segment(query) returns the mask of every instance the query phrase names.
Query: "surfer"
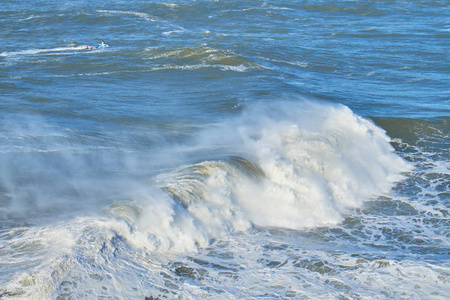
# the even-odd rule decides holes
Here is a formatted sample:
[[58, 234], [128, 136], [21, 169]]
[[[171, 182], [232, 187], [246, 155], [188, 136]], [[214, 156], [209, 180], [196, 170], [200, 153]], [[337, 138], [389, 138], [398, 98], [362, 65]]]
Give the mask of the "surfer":
[[[98, 44], [95, 48], [99, 48], [105, 48], [110, 47], [110, 44], [106, 43], [102, 40], [100, 44]], [[94, 48], [93, 46], [87, 45], [83, 47], [85, 48], [83, 49], [87, 49], [89, 50], [94, 49]]]
[[102, 39], [101, 43], [96, 47], [98, 48], [102, 48], [109, 47], [111, 46], [107, 43], [105, 43]]

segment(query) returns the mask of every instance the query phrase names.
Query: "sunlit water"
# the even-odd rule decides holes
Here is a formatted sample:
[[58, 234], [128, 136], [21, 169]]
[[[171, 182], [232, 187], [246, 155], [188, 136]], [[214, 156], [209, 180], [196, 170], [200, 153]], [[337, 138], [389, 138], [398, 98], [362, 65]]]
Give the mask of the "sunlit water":
[[[450, 176], [449, 172], [450, 58], [450, 14], [448, 1], [84, 1], [3, 1], [0, 10], [0, 275], [0, 299], [370, 299], [446, 299], [450, 293], [449, 236]], [[102, 39], [112, 45], [108, 48], [96, 48]]]

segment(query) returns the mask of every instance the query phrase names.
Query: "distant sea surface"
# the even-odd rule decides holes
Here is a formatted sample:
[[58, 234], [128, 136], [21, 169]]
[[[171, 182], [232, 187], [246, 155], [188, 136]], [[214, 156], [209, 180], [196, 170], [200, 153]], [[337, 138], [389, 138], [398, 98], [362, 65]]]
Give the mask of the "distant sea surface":
[[[128, 1], [46, 0], [26, 1], [2, 0], [0, 12], [0, 299], [447, 299], [450, 294], [450, 8], [449, 1], [327, 1], [247, 0], [225, 1]], [[96, 48], [102, 40], [112, 45], [108, 48]]]

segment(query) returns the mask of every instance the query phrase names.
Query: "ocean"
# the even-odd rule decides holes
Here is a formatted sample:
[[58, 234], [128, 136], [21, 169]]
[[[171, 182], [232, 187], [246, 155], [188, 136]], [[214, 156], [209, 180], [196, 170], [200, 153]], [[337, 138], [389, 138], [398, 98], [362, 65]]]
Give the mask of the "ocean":
[[[126, 0], [38, 0], [30, 1], [2, 0], [0, 8], [0, 287], [0, 299], [447, 299], [450, 294], [450, 4], [447, 0], [394, 1], [320, 0], [198, 0], [148, 1]], [[96, 48], [102, 40], [111, 47]]]

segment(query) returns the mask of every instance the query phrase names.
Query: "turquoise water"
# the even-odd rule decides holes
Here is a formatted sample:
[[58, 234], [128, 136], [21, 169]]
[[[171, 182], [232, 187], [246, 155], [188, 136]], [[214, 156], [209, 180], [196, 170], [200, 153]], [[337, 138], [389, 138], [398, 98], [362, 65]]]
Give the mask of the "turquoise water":
[[[449, 293], [449, 152], [450, 80], [449, 46], [449, 1], [98, 1], [3, 1], [0, 11], [0, 185], [0, 299], [129, 299], [162, 298], [196, 299], [206, 297], [216, 299], [444, 299]], [[112, 45], [108, 48], [96, 49], [102, 39]]]

